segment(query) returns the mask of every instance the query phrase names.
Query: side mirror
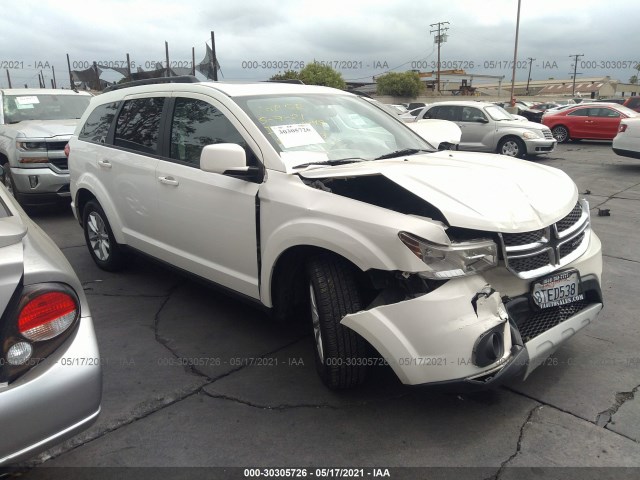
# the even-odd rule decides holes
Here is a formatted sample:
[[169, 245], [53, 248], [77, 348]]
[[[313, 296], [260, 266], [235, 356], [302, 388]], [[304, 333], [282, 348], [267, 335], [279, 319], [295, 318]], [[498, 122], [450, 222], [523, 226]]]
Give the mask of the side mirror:
[[200, 161], [200, 169], [207, 172], [223, 174], [227, 172], [244, 172], [248, 170], [245, 150], [238, 144], [225, 143], [206, 145], [201, 152]]
[[488, 123], [488, 119], [487, 119], [483, 117], [475, 117], [474, 116], [473, 121], [479, 123], [484, 123], [484, 124]]

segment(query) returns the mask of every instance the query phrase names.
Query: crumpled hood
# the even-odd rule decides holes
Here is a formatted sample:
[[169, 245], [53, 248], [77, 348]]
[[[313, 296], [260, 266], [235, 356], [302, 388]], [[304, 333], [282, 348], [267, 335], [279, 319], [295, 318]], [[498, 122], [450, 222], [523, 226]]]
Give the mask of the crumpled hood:
[[47, 138], [59, 136], [63, 136], [68, 137], [72, 135], [79, 120], [77, 119], [66, 119], [64, 120], [37, 120], [25, 121], [10, 125], [9, 126], [14, 128], [19, 132], [18, 137], [34, 138]]
[[534, 163], [499, 155], [468, 152], [443, 151], [429, 154], [400, 157], [396, 159], [363, 162], [331, 167], [311, 167], [298, 173], [303, 177], [311, 179], [350, 177], [364, 175], [383, 175], [433, 205], [441, 211], [451, 226], [502, 232], [524, 232], [546, 227], [567, 215], [574, 207], [579, 196], [575, 183], [562, 171]]

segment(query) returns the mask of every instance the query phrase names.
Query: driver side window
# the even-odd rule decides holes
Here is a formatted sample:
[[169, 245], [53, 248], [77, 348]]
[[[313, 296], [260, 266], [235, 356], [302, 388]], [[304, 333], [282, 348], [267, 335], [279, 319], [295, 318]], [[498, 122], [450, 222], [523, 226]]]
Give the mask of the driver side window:
[[226, 117], [212, 105], [204, 101], [190, 98], [176, 98], [171, 127], [170, 158], [198, 167], [199, 167], [202, 149], [207, 145], [219, 143], [231, 143], [241, 145], [247, 152], [247, 158], [248, 164], [256, 164], [255, 158], [242, 136]]

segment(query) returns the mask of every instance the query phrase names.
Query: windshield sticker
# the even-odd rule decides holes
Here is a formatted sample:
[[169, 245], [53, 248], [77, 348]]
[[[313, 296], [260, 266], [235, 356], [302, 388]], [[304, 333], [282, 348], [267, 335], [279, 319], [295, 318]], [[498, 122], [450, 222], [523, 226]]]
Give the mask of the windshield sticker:
[[16, 104], [19, 106], [24, 105], [31, 105], [40, 103], [37, 96], [19, 96], [15, 97]]
[[15, 105], [17, 110], [33, 109], [35, 104], [39, 104], [38, 96], [15, 96]]
[[269, 127], [275, 135], [284, 148], [290, 148], [315, 144], [326, 143], [320, 135], [310, 124], [293, 124], [291, 125], [281, 125]]

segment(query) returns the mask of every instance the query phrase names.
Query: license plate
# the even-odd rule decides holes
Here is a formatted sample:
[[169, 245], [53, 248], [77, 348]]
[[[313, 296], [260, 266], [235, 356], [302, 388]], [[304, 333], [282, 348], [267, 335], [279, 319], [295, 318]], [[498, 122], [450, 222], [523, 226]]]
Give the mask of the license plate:
[[538, 307], [542, 309], [563, 305], [579, 301], [584, 299], [584, 295], [581, 291], [580, 284], [580, 277], [578, 271], [574, 270], [568, 270], [545, 277], [534, 282], [532, 288], [531, 294], [534, 304]]

